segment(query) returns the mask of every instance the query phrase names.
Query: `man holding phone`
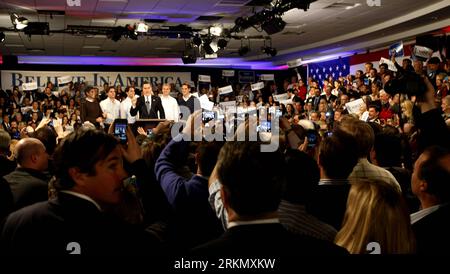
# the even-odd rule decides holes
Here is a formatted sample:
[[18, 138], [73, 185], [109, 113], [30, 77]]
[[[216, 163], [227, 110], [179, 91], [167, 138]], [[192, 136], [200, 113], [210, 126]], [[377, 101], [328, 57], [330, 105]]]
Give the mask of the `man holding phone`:
[[[142, 90], [142, 96], [136, 99], [136, 98], [132, 99], [132, 106], [130, 109], [130, 116], [136, 116], [139, 111], [139, 119], [165, 119], [165, 113], [162, 104], [161, 100], [158, 96], [154, 96], [153, 94], [151, 85], [147, 82], [144, 82]], [[158, 116], [159, 113], [159, 118]]]

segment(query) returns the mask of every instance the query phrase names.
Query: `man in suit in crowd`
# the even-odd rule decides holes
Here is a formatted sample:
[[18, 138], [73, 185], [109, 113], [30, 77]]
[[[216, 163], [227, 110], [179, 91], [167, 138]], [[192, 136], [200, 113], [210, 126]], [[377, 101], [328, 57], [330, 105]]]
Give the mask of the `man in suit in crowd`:
[[450, 255], [450, 217], [450, 154], [449, 150], [442, 147], [433, 146], [426, 149], [416, 161], [412, 177], [411, 184], [412, 192], [420, 199], [421, 208], [418, 212], [411, 214], [411, 224], [417, 240], [417, 251], [419, 254]]
[[[139, 119], [165, 119], [165, 114], [164, 109], [162, 105], [161, 99], [157, 96], [153, 94], [151, 85], [147, 82], [144, 82], [142, 89], [142, 97], [132, 99], [132, 106], [130, 109], [130, 116], [136, 116], [139, 111]], [[157, 116], [159, 112], [159, 117]]]
[[[11, 138], [8, 132], [0, 128], [0, 178], [7, 174], [13, 172], [16, 166], [16, 161], [10, 161], [7, 157], [7, 153], [9, 152], [9, 148], [11, 140]], [[5, 180], [0, 180], [0, 222], [10, 213], [13, 207], [13, 198], [9, 184]]]
[[281, 225], [278, 218], [277, 211], [280, 200], [284, 169], [284, 157], [280, 151], [272, 152], [261, 152], [261, 142], [226, 142], [220, 152], [216, 166], [217, 176], [222, 186], [220, 192], [224, 207], [228, 216], [227, 231], [219, 238], [198, 247], [192, 251], [194, 255], [255, 257], [269, 256], [281, 258], [282, 267], [299, 260], [290, 260], [291, 257], [310, 255], [333, 255], [346, 254], [346, 251], [332, 243], [306, 236], [292, 234]]
[[48, 167], [48, 160], [49, 156], [43, 143], [39, 139], [33, 138], [24, 138], [18, 142], [15, 148], [17, 167], [14, 171], [4, 176], [2, 180], [6, 181], [10, 186], [13, 197], [13, 208], [17, 210], [23, 207], [33, 204], [37, 202], [48, 200], [48, 182], [50, 178], [44, 173]]
[[[155, 182], [142, 157], [142, 153], [130, 129], [127, 129], [128, 145], [126, 149], [122, 148], [114, 137], [98, 130], [81, 129], [65, 138], [55, 151], [54, 156], [56, 180], [54, 186], [57, 191], [57, 197], [48, 201], [37, 203], [10, 214], [7, 218], [0, 236], [0, 254], [65, 255], [74, 251], [79, 254], [89, 255], [126, 254], [153, 255], [161, 253], [159, 233], [150, 227], [134, 226], [109, 213], [108, 209], [121, 203], [124, 192], [123, 180], [129, 176], [123, 168], [123, 159], [130, 163], [131, 174], [136, 175], [137, 183], [145, 214], [159, 215], [161, 221], [166, 215], [163, 211], [169, 207], [160, 186]], [[150, 203], [154, 206], [149, 208]]]

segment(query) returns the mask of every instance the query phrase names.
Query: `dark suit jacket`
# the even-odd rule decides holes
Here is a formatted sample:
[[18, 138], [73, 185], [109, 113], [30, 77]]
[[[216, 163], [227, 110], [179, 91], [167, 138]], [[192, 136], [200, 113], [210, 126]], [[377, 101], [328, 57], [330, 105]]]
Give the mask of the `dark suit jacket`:
[[16, 163], [15, 161], [11, 161], [4, 156], [5, 155], [0, 155], [0, 177], [2, 177], [14, 171], [16, 167]]
[[322, 221], [333, 226], [337, 230], [339, 231], [342, 225], [342, 224], [346, 209], [348, 194], [351, 186], [349, 182], [348, 184], [324, 185], [318, 185], [314, 188], [311, 201], [307, 207], [307, 211]]
[[417, 243], [417, 254], [434, 255], [450, 255], [450, 204], [446, 205], [441, 207], [436, 211], [421, 219], [412, 225], [412, 228], [415, 234]]
[[132, 116], [136, 116], [139, 111], [139, 115], [140, 119], [158, 119], [158, 110], [159, 112], [159, 118], [161, 119], [165, 119], [165, 113], [162, 104], [161, 99], [157, 96], [152, 95], [151, 98], [151, 103], [150, 112], [147, 111], [147, 108], [145, 102], [145, 96], [142, 96], [137, 99], [136, 106], [135, 108], [131, 107], [130, 110], [130, 115]]
[[344, 255], [349, 253], [346, 250], [332, 243], [306, 236], [292, 234], [283, 228], [282, 224], [276, 223], [274, 224], [266, 224], [244, 225], [236, 226], [231, 228], [227, 231], [218, 239], [211, 241], [192, 250], [193, 255], [231, 256], [236, 256], [241, 257], [246, 256], [261, 257], [265, 256], [282, 258], [286, 259], [285, 262], [289, 261], [289, 258], [310, 255], [319, 255], [323, 256], [330, 255]]
[[38, 171], [30, 169], [22, 168], [17, 168], [14, 171], [4, 176], [1, 180], [5, 180], [10, 186], [14, 201], [14, 209], [19, 209], [37, 202], [46, 201], [48, 198], [48, 182], [50, 178], [46, 175]]
[[0, 239], [0, 254], [57, 255], [63, 255], [71, 253], [67, 250], [67, 245], [72, 242], [79, 243], [82, 255], [113, 255], [118, 254], [129, 255], [133, 254], [142, 255], [151, 255], [160, 245], [158, 240], [153, 234], [113, 218], [98, 210], [93, 203], [70, 194], [59, 193], [57, 199], [38, 203], [24, 208], [9, 215], [2, 231]]

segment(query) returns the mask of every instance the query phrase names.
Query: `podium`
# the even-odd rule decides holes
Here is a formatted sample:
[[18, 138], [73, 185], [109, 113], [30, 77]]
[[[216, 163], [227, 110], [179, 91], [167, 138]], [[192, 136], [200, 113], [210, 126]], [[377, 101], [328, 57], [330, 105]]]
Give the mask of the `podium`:
[[141, 127], [147, 132], [148, 129], [152, 129], [157, 126], [160, 122], [163, 122], [167, 120], [165, 119], [137, 119], [135, 123], [134, 124], [134, 133], [136, 134], [138, 126], [139, 127]]

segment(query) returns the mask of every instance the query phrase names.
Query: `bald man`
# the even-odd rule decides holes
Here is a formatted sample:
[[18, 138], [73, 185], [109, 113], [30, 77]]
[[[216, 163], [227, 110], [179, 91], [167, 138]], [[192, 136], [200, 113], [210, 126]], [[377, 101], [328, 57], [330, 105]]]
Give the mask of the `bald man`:
[[39, 140], [35, 138], [25, 138], [18, 142], [15, 148], [15, 152], [17, 164], [17, 168], [9, 174], [4, 176], [2, 179], [8, 183], [11, 189], [14, 204], [13, 209], [16, 210], [40, 201], [44, 201], [48, 199], [48, 185], [49, 177], [44, 173], [48, 167], [48, 156], [44, 144]]

